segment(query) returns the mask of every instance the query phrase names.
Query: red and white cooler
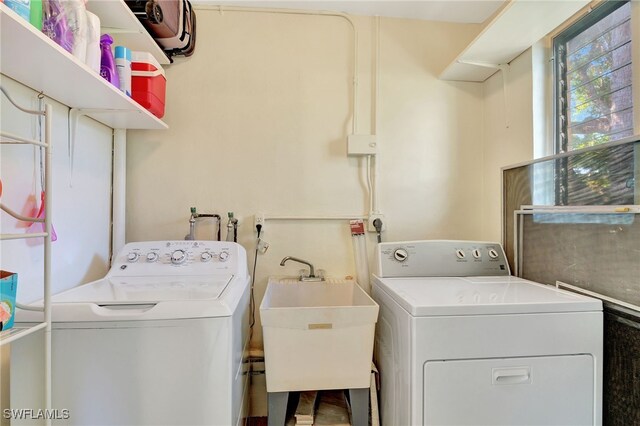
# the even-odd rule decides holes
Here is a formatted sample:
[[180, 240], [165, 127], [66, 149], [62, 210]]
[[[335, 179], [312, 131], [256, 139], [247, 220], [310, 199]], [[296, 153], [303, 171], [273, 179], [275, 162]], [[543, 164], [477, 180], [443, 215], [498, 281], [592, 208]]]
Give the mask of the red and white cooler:
[[132, 54], [132, 98], [142, 106], [157, 117], [160, 118], [164, 117], [165, 107], [166, 81], [164, 70], [155, 58], [148, 52], [134, 52]]

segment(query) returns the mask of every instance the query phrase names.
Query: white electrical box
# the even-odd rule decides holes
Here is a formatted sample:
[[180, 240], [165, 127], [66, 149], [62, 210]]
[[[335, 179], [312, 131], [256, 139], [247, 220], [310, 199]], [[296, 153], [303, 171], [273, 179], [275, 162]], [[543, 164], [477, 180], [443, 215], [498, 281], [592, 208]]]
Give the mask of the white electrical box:
[[348, 155], [351, 156], [373, 155], [377, 154], [377, 143], [375, 135], [348, 135]]

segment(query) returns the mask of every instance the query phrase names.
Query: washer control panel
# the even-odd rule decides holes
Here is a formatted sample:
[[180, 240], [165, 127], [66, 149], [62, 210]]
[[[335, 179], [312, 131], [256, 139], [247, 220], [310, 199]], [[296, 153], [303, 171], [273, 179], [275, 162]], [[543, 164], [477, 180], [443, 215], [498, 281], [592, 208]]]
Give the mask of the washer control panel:
[[236, 243], [217, 241], [193, 241], [180, 240], [176, 241], [137, 242], [126, 244], [114, 260], [108, 276], [153, 276], [231, 274], [246, 274], [247, 263], [245, 249]]
[[499, 243], [446, 240], [426, 240], [422, 241], [396, 242], [380, 243], [377, 248], [378, 268], [378, 277], [414, 277], [447, 276], [493, 276], [510, 275], [509, 267], [502, 247]]

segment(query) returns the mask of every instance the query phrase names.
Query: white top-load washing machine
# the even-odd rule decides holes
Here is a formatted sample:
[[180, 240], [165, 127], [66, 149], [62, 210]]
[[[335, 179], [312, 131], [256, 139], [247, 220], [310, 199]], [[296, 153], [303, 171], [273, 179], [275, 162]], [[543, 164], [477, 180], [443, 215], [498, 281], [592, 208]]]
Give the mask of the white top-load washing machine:
[[[157, 241], [128, 243], [116, 257], [110, 270], [104, 279], [85, 284], [53, 296], [52, 369], [53, 407], [62, 419], [59, 424], [84, 426], [97, 425], [243, 425], [247, 412], [248, 387], [247, 360], [250, 285], [245, 250], [237, 243], [210, 241]], [[31, 401], [42, 394], [41, 338], [30, 337], [13, 344], [11, 358], [11, 408], [43, 407], [42, 401]], [[17, 320], [21, 322], [41, 321], [42, 313], [19, 311]]]
[[597, 425], [602, 423], [602, 310], [601, 301], [511, 276], [503, 250], [499, 244], [461, 241], [415, 241], [378, 244], [377, 251], [378, 269], [373, 278], [372, 295], [381, 308], [376, 332], [375, 357], [381, 380], [381, 413], [383, 426], [426, 425]]

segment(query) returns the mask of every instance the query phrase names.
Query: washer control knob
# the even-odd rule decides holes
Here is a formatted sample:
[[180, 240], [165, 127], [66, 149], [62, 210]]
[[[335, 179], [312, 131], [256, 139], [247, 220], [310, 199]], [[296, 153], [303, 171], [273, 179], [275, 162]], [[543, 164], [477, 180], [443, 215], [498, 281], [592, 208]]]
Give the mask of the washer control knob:
[[408, 254], [407, 250], [402, 248], [401, 248], [394, 250], [393, 255], [394, 259], [399, 262], [403, 262], [407, 260], [409, 255]]
[[218, 258], [220, 262], [225, 262], [229, 259], [230, 255], [228, 252], [224, 252], [224, 251], [219, 253]]
[[490, 249], [488, 252], [490, 258], [493, 259], [497, 259], [499, 257], [499, 253], [494, 249]]
[[200, 257], [202, 262], [207, 262], [211, 260], [212, 258], [212, 254], [209, 252], [203, 252]]
[[175, 250], [171, 255], [171, 263], [176, 264], [182, 264], [186, 259], [186, 254], [184, 250]]
[[157, 252], [149, 252], [146, 257], [146, 261], [150, 263], [156, 262], [158, 260], [159, 256]]
[[137, 261], [139, 257], [139, 253], [135, 252], [130, 252], [127, 257], [127, 261], [132, 263]]
[[458, 259], [465, 259], [466, 256], [464, 251], [461, 249], [457, 249], [456, 251], [456, 255]]
[[482, 255], [479, 249], [474, 249], [472, 252], [473, 257], [476, 259], [480, 259]]

